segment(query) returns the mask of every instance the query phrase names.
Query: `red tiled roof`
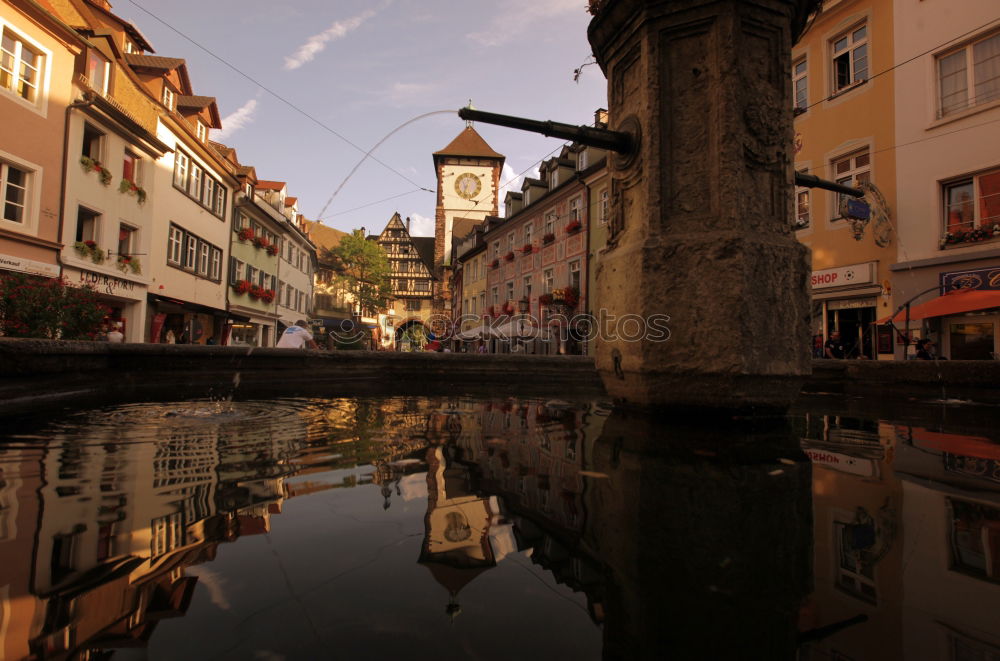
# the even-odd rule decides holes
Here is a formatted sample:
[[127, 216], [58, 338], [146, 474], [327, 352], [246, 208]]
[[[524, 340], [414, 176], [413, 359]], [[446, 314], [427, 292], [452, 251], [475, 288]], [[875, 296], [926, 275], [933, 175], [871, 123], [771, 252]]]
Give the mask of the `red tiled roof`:
[[132, 53], [125, 53], [125, 61], [132, 66], [165, 70], [170, 70], [175, 69], [185, 64], [185, 60], [181, 58], [174, 58]]
[[287, 185], [286, 182], [263, 180], [259, 180], [256, 187], [260, 190], [280, 190]]
[[185, 95], [178, 95], [176, 102], [178, 108], [183, 107], [202, 109], [216, 102], [216, 98], [209, 96]]
[[471, 126], [467, 126], [447, 147], [434, 153], [434, 156], [443, 156], [445, 155], [483, 157], [503, 159], [505, 157], [492, 149], [480, 135]]
[[294, 206], [295, 205], [297, 201], [297, 197], [287, 196], [285, 197], [285, 201], [284, 203], [286, 207]]

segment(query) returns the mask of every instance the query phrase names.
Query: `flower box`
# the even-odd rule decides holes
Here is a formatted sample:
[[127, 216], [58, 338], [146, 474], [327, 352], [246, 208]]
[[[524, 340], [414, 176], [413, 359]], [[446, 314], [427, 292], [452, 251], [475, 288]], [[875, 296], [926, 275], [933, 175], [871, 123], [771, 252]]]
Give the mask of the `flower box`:
[[521, 252], [524, 254], [530, 254], [534, 251], [534, 247], [531, 243], [527, 243], [521, 248]]
[[572, 234], [578, 231], [582, 228], [582, 224], [578, 220], [574, 220], [565, 225], [565, 230], [567, 234]]
[[263, 295], [264, 289], [256, 285], [251, 285], [247, 293], [253, 299], [258, 299]]
[[276, 256], [278, 253], [279, 249], [277, 245], [275, 244], [270, 244], [266, 249], [267, 253], [271, 256]]
[[252, 286], [250, 282], [246, 280], [238, 280], [232, 285], [234, 290], [238, 294], [243, 294], [247, 293], [251, 290]]
[[542, 239], [543, 244], [547, 245], [555, 241], [555, 233], [545, 233]]
[[539, 296], [539, 304], [546, 306], [551, 305], [553, 301], [553, 296], [549, 293], [544, 293]]
[[254, 245], [257, 249], [267, 249], [271, 244], [265, 237], [261, 236], [255, 236], [251, 239]]
[[248, 227], [244, 227], [239, 230], [238, 234], [238, 238], [242, 241], [246, 242], [249, 241], [253, 241], [255, 237], [252, 229]]
[[130, 270], [134, 274], [141, 274], [141, 265], [139, 259], [133, 256], [127, 255], [119, 255], [117, 259], [117, 267], [120, 271], [125, 272]]
[[491, 269], [495, 269], [498, 268], [499, 264], [499, 259], [495, 259], [491, 261], [489, 265]]
[[508, 301], [509, 302], [505, 303], [502, 310], [504, 314], [508, 315], [512, 315], [514, 313], [515, 307], [512, 302]]
[[259, 298], [265, 302], [270, 303], [274, 300], [275, 296], [274, 290], [268, 289], [263, 289], [260, 293]]
[[105, 261], [105, 257], [104, 253], [93, 240], [87, 240], [74, 243], [74, 249], [80, 257], [84, 258], [88, 257], [96, 264], [101, 264]]
[[510, 262], [514, 260], [515, 256], [514, 252], [508, 252], [504, 257], [504, 261]]
[[948, 245], [963, 243], [972, 243], [984, 241], [995, 238], [1000, 238], [1000, 224], [995, 224], [990, 228], [977, 228], [966, 230], [956, 230], [953, 232], [946, 232], [939, 242], [939, 247], [943, 249]]
[[135, 195], [139, 204], [141, 205], [145, 203], [147, 195], [144, 189], [140, 187], [135, 183], [127, 179], [123, 178], [119, 185], [119, 192], [125, 194]]
[[99, 161], [85, 156], [81, 156], [80, 163], [86, 172], [96, 171], [98, 173], [101, 183], [106, 186], [110, 185], [112, 178], [112, 173]]

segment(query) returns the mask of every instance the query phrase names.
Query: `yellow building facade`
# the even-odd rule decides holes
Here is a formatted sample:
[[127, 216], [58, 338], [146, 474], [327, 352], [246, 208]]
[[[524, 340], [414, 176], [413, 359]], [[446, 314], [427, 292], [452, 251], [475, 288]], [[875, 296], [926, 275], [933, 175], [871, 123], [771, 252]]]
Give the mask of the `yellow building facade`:
[[880, 335], [875, 321], [890, 314], [894, 308], [890, 280], [890, 267], [896, 260], [897, 243], [895, 232], [896, 175], [894, 129], [894, 83], [893, 4], [891, 0], [829, 0], [793, 50], [792, 75], [793, 100], [796, 106], [794, 160], [796, 170], [853, 187], [864, 187], [872, 212], [870, 222], [852, 222], [842, 216], [843, 195], [818, 189], [797, 188], [793, 220], [797, 237], [812, 250], [812, 327], [814, 347], [820, 349], [833, 332], [839, 330], [847, 358], [892, 359], [895, 337]]

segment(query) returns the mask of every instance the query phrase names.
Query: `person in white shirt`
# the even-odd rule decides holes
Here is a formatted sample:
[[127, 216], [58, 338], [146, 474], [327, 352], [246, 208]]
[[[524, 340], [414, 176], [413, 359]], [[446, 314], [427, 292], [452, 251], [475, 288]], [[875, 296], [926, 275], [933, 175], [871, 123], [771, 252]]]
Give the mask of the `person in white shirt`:
[[289, 327], [284, 331], [277, 344], [277, 348], [289, 348], [300, 349], [306, 346], [314, 350], [319, 348], [312, 335], [306, 328], [306, 322], [303, 320], [298, 320], [294, 325]]

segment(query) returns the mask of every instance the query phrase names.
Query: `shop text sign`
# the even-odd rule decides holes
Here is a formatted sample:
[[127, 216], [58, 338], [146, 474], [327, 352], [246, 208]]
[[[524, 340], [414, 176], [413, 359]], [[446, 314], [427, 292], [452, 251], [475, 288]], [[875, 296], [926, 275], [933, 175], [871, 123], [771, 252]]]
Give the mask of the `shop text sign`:
[[941, 274], [941, 288], [943, 294], [953, 290], [966, 288], [982, 290], [1000, 290], [1000, 266], [964, 271], [946, 272]]
[[136, 286], [134, 282], [113, 276], [86, 271], [80, 271], [79, 282], [83, 285], [88, 285], [93, 287], [97, 290], [109, 294], [123, 293], [124, 292], [130, 293], [134, 292]]
[[873, 263], [865, 263], [827, 269], [812, 272], [811, 285], [813, 289], [820, 289], [874, 283], [874, 272]]
[[0, 270], [9, 270], [48, 277], [59, 277], [59, 269], [58, 265], [41, 262], [34, 260], [4, 254], [0, 254]]

